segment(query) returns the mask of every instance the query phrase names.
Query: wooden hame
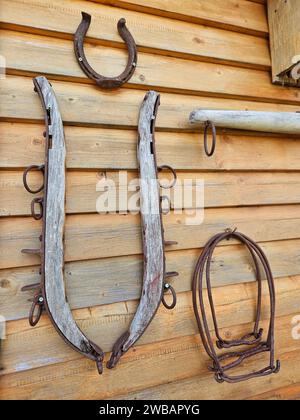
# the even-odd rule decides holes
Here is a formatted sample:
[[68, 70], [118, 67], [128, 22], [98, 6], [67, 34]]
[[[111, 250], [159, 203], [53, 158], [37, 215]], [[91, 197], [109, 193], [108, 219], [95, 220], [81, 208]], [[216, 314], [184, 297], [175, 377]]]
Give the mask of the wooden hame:
[[[28, 186], [27, 176], [33, 167], [29, 167], [24, 174], [24, 187], [31, 193], [39, 192], [44, 188], [44, 196], [41, 200], [41, 212], [37, 217], [32, 206], [33, 216], [38, 220], [43, 218], [43, 231], [40, 238], [41, 244], [40, 254], [42, 258], [41, 271], [41, 284], [24, 287], [24, 291], [36, 287], [36, 292], [29, 318], [30, 326], [36, 326], [40, 319], [42, 308], [46, 309], [54, 327], [64, 340], [75, 350], [96, 362], [99, 372], [102, 373], [103, 352], [98, 346], [88, 340], [78, 326], [74, 319], [66, 297], [64, 279], [64, 238], [65, 216], [65, 167], [66, 151], [62, 119], [54, 92], [51, 85], [45, 77], [41, 76], [34, 79], [35, 90], [39, 95], [45, 113], [45, 125], [46, 151], [45, 164], [41, 167], [44, 174], [44, 185], [38, 190], [34, 191]], [[34, 250], [25, 249], [21, 252], [28, 254], [38, 253]]]
[[[144, 333], [153, 319], [158, 310], [162, 301], [167, 309], [173, 309], [176, 304], [176, 296], [175, 291], [172, 286], [165, 282], [168, 277], [176, 277], [179, 273], [166, 273], [165, 266], [165, 245], [173, 245], [173, 242], [165, 242], [164, 237], [164, 232], [162, 220], [162, 208], [159, 185], [154, 132], [158, 108], [160, 104], [160, 95], [154, 91], [150, 91], [146, 95], [141, 108], [140, 114], [138, 131], [139, 135], [138, 144], [138, 159], [140, 170], [140, 199], [142, 231], [144, 262], [143, 285], [142, 293], [139, 305], [128, 331], [123, 334], [117, 341], [114, 347], [111, 358], [108, 364], [108, 368], [115, 367], [122, 355], [128, 351]], [[171, 291], [173, 296], [173, 303], [169, 306], [164, 299], [164, 289]], [[176, 182], [176, 175], [174, 171], [175, 180]]]

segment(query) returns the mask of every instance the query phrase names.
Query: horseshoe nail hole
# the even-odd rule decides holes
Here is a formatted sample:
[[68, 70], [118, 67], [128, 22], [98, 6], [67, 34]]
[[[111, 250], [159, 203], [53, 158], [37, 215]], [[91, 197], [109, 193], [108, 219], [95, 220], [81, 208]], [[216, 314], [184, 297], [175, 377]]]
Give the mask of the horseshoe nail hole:
[[42, 140], [38, 138], [34, 138], [32, 141], [33, 145], [37, 145], [37, 146], [42, 144], [44, 142]]
[[203, 44], [204, 42], [204, 41], [197, 37], [193, 38], [193, 41], [198, 44]]
[[10, 286], [10, 282], [6, 279], [4, 279], [0, 281], [0, 287], [3, 288], [8, 288]]

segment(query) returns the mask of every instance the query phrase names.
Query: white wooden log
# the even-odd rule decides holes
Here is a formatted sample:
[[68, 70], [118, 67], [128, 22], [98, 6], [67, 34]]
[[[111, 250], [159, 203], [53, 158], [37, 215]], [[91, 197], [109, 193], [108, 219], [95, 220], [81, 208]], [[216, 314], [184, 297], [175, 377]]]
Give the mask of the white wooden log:
[[276, 112], [239, 111], [217, 110], [204, 110], [200, 109], [192, 112], [190, 116], [190, 122], [193, 124], [202, 124], [209, 120], [217, 127], [228, 128], [241, 130], [252, 131], [276, 133], [293, 134], [295, 135], [300, 134], [300, 113]]

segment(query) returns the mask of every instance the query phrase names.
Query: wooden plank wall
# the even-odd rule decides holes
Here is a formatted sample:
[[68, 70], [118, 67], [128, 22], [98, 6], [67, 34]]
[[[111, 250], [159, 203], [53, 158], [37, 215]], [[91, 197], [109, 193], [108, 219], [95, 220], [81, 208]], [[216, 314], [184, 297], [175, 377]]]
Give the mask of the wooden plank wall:
[[[118, 0], [80, 1], [63, 0], [1, 0], [1, 53], [7, 60], [7, 77], [1, 81], [0, 107], [0, 185], [1, 191], [0, 218], [0, 313], [7, 318], [7, 335], [1, 355], [1, 399], [72, 399], [166, 398], [281, 399], [300, 397], [300, 341], [292, 340], [292, 318], [300, 312], [300, 144], [297, 138], [224, 131], [219, 133], [216, 155], [212, 159], [205, 158], [200, 132], [192, 132], [188, 122], [188, 114], [194, 107], [286, 111], [300, 111], [300, 90], [272, 85], [265, 1], [227, 0], [210, 1]], [[22, 255], [19, 250], [37, 246], [41, 225], [29, 216], [30, 197], [22, 187], [22, 171], [28, 165], [43, 160], [42, 111], [37, 95], [33, 93], [31, 77], [40, 74], [48, 75], [56, 92], [64, 120], [68, 152], [67, 161], [66, 283], [69, 300], [75, 316], [83, 330], [109, 353], [116, 338], [123, 332], [133, 316], [141, 290], [142, 266], [139, 215], [98, 215], [95, 209], [97, 181], [106, 176], [117, 177], [116, 170], [129, 170], [129, 178], [136, 175], [136, 130], [139, 107], [147, 89], [154, 88], [162, 92], [162, 103], [157, 122], [158, 164], [172, 164], [182, 177], [205, 179], [205, 221], [199, 228], [185, 226], [183, 217], [173, 214], [165, 218], [166, 239], [177, 240], [180, 244], [167, 254], [167, 269], [180, 271], [180, 277], [173, 281], [178, 294], [178, 307], [171, 313], [161, 307], [152, 325], [134, 349], [125, 356], [117, 369], [98, 376], [94, 365], [67, 347], [54, 330], [46, 315], [35, 329], [30, 328], [26, 319], [32, 295], [21, 293], [21, 287], [38, 279], [38, 258]], [[268, 256], [273, 268], [278, 299], [277, 316], [277, 351], [282, 361], [282, 372], [278, 375], [237, 385], [217, 384], [207, 369], [208, 360], [197, 335], [191, 301], [191, 276], [196, 259], [206, 241], [214, 234], [226, 228], [236, 226], [261, 244]], [[229, 337], [248, 333], [254, 315], [255, 291], [254, 277], [245, 250], [233, 242], [219, 246], [213, 265], [217, 311], [224, 334]], [[119, 74], [126, 62], [126, 53], [116, 31], [117, 19], [125, 17], [139, 47], [139, 64], [133, 79], [119, 91], [102, 93], [81, 71], [73, 55], [72, 36], [80, 21], [82, 10], [94, 15], [86, 48], [90, 62], [99, 72], [109, 75]], [[249, 363], [250, 370], [266, 362], [263, 357]], [[267, 293], [265, 289], [263, 319], [267, 322]]]

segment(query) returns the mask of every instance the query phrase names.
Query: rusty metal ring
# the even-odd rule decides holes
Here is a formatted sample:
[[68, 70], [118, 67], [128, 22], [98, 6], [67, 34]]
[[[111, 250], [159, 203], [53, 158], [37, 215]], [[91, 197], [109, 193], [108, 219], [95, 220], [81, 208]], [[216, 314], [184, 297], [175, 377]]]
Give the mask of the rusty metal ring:
[[[41, 317], [43, 311], [44, 303], [44, 298], [40, 294], [35, 297], [32, 305], [30, 310], [29, 317], [29, 322], [30, 326], [35, 327], [38, 323]], [[38, 310], [36, 314], [35, 313], [36, 308], [38, 308]]]
[[91, 23], [91, 17], [88, 13], [82, 12], [82, 20], [74, 36], [74, 48], [76, 57], [79, 64], [84, 73], [91, 79], [95, 81], [99, 86], [105, 89], [111, 89], [118, 88], [131, 79], [135, 71], [137, 64], [137, 49], [136, 44], [131, 34], [127, 28], [125, 19], [120, 19], [118, 23], [118, 30], [119, 34], [126, 44], [128, 51], [128, 62], [126, 68], [122, 74], [116, 77], [105, 77], [97, 73], [88, 63], [84, 50], [84, 40]]
[[[210, 121], [206, 121], [204, 127], [204, 146], [205, 152], [208, 157], [212, 157], [214, 155], [216, 147], [217, 139], [217, 134], [215, 125]], [[209, 151], [208, 144], [208, 131], [211, 127], [212, 135], [212, 143], [211, 148]]]
[[[44, 205], [44, 199], [42, 198], [36, 198], [32, 200], [31, 205], [31, 211], [32, 217], [36, 220], [41, 220], [43, 217], [44, 208], [43, 203]], [[39, 213], [36, 213], [35, 210], [35, 206], [38, 205], [40, 210]]]
[[23, 184], [25, 188], [29, 193], [34, 194], [40, 193], [44, 188], [44, 181], [43, 184], [40, 188], [36, 190], [32, 190], [29, 186], [27, 180], [28, 173], [34, 170], [37, 171], [41, 171], [43, 174], [44, 176], [44, 172], [45, 166], [43, 165], [31, 165], [24, 171], [23, 176]]
[[165, 287], [166, 292], [170, 291], [172, 295], [173, 298], [172, 303], [171, 305], [168, 304], [165, 299], [165, 295], [163, 295], [162, 300], [162, 302], [166, 309], [170, 310], [174, 309], [177, 303], [177, 297], [175, 289], [168, 283], [166, 283], [164, 287]]
[[160, 183], [160, 187], [164, 189], [169, 189], [174, 188], [177, 182], [177, 178], [178, 179], [176, 171], [171, 166], [167, 165], [163, 165], [158, 167], [158, 171], [160, 172], [164, 170], [168, 170], [172, 173], [173, 177], [173, 181], [167, 186], [165, 186]]

